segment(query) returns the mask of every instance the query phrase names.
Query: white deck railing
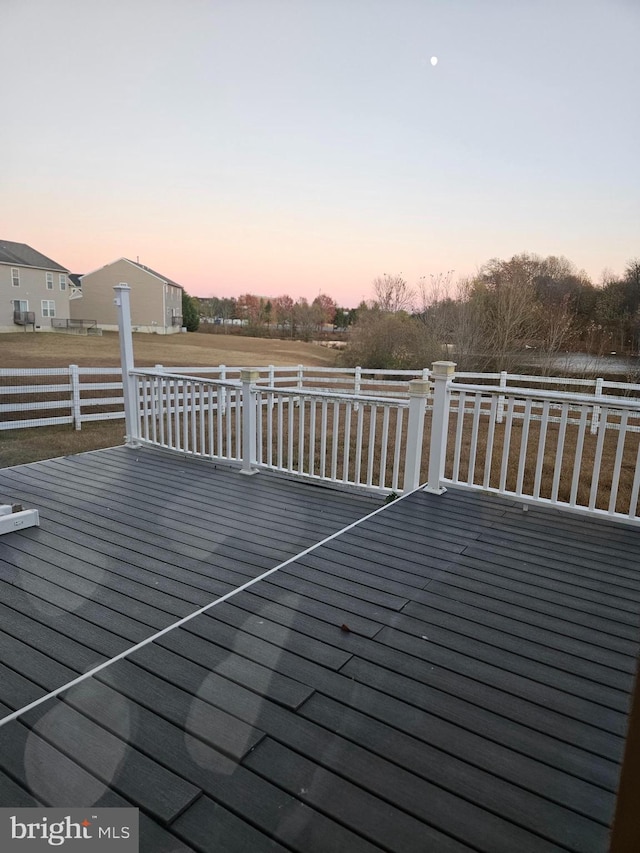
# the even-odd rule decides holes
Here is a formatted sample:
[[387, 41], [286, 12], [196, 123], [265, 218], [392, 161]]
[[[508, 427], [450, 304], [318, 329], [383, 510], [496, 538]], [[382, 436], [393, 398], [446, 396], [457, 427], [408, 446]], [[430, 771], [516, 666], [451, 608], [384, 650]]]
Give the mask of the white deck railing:
[[638, 497], [640, 485], [640, 399], [570, 394], [527, 388], [494, 388], [460, 383], [453, 379], [452, 365], [434, 365], [434, 416], [432, 422], [428, 490], [441, 491], [449, 484], [518, 498], [522, 500], [571, 509], [625, 521], [638, 522]]
[[179, 374], [166, 374], [153, 371], [133, 371], [130, 375], [135, 385], [135, 394], [138, 401], [137, 435], [141, 442], [155, 445], [163, 448], [218, 460], [242, 462], [241, 429], [241, 385], [237, 383], [200, 379]]
[[353, 396], [316, 391], [296, 391], [260, 387], [256, 392], [257, 407], [257, 465], [275, 470], [335, 483], [394, 491], [401, 491], [405, 471], [408, 400], [359, 396], [355, 402]]
[[258, 385], [256, 371], [245, 371], [241, 382], [226, 382], [134, 368], [129, 374], [134, 386], [137, 416], [132, 429], [135, 441], [206, 458], [241, 463], [243, 472], [250, 473], [265, 468], [327, 482], [393, 492], [418, 486], [425, 409], [428, 384], [419, 380], [411, 386], [412, 396], [406, 399], [345, 395], [320, 391], [271, 388]]
[[462, 384], [452, 362], [434, 362], [428, 382], [424, 378], [409, 380], [408, 399], [336, 393], [296, 386], [285, 388], [266, 385], [257, 370], [242, 370], [240, 383], [134, 368], [127, 285], [116, 286], [120, 322], [127, 438], [129, 444], [147, 443], [190, 454], [236, 462], [247, 476], [265, 468], [327, 482], [390, 492], [411, 490], [426, 482], [426, 491], [441, 494], [449, 484], [639, 524], [638, 503], [640, 488], [640, 398], [606, 395], [600, 385], [593, 395], [526, 387], [511, 387], [500, 379], [496, 385]]
[[214, 460], [224, 460], [238, 464], [247, 475], [264, 468], [329, 483], [398, 494], [427, 480], [426, 490], [439, 493], [454, 485], [636, 523], [640, 485], [640, 401], [626, 398], [598, 397], [597, 429], [593, 435], [594, 399], [590, 396], [523, 388], [491, 387], [458, 383], [451, 372], [434, 375], [433, 404], [426, 419], [428, 382], [414, 381], [409, 399], [346, 395], [319, 391], [262, 387], [254, 371], [245, 371], [242, 382], [226, 382], [139, 369], [130, 372], [138, 402], [135, 441]]

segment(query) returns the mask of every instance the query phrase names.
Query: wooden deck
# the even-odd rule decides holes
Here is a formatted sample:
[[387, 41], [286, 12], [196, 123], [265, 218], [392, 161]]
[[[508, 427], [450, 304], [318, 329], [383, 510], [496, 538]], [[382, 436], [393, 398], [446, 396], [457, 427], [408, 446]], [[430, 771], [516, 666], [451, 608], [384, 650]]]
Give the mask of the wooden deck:
[[42, 526], [0, 538], [0, 712], [6, 716], [300, 553], [277, 571], [0, 728], [0, 805], [139, 806], [142, 851], [299, 851], [305, 853], [500, 851], [606, 851], [639, 639], [640, 608], [639, 533], [627, 527], [532, 507], [526, 512], [510, 501], [452, 490], [439, 497], [417, 491], [371, 515], [381, 501], [261, 474], [250, 478], [224, 468], [155, 451], [119, 448], [0, 471], [0, 498], [39, 508]]

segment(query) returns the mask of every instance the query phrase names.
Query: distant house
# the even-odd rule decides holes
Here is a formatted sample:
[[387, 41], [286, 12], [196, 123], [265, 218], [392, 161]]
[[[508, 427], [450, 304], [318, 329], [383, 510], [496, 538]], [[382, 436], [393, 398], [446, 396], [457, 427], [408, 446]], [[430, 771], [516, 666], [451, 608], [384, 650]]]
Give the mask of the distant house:
[[114, 302], [114, 286], [122, 282], [127, 283], [131, 289], [131, 320], [134, 331], [167, 334], [180, 331], [182, 326], [182, 286], [145, 265], [125, 258], [121, 258], [94, 271], [80, 277], [81, 289], [74, 289], [74, 297], [70, 303], [71, 319], [94, 319], [103, 331], [117, 330], [117, 312]]
[[14, 332], [23, 327], [51, 331], [53, 319], [65, 320], [70, 319], [68, 269], [25, 244], [0, 239], [0, 332]]

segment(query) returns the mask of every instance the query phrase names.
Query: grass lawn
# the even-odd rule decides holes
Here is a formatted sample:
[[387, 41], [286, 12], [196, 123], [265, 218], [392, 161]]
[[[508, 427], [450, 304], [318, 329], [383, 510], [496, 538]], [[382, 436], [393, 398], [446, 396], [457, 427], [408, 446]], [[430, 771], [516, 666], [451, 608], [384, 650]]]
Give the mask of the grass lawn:
[[[159, 363], [168, 366], [216, 366], [220, 364], [231, 366], [261, 367], [271, 364], [278, 366], [303, 364], [313, 366], [333, 366], [336, 362], [336, 351], [318, 345], [296, 341], [203, 333], [160, 335], [133, 333], [135, 363], [139, 366], [152, 366]], [[20, 332], [0, 335], [0, 368], [37, 368], [66, 366], [70, 364], [99, 367], [120, 365], [119, 338], [117, 332], [106, 332], [100, 337], [87, 337], [65, 334]]]

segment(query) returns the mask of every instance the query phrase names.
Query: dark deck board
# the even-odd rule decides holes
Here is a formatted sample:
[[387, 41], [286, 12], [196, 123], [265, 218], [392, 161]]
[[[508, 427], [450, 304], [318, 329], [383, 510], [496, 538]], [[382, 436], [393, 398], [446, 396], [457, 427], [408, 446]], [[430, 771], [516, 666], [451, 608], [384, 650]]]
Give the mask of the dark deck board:
[[611, 632], [611, 625], [594, 617], [571, 610], [562, 605], [531, 598], [491, 584], [452, 572], [430, 583], [427, 595], [416, 594], [416, 600], [430, 604], [430, 595], [438, 596], [465, 603], [500, 614], [507, 614], [511, 618], [517, 618], [534, 625], [540, 624], [568, 636], [589, 641], [606, 649], [633, 656], [636, 652], [637, 646], [633, 630], [629, 631], [627, 637], [621, 637]]
[[202, 793], [198, 787], [152, 760], [69, 706], [59, 702], [50, 702], [26, 713], [23, 718], [26, 725], [53, 746], [98, 779], [131, 802], [135, 802], [151, 816], [166, 824], [173, 820]]
[[564, 635], [525, 625], [512, 618], [505, 618], [435, 596], [431, 596], [429, 606], [411, 601], [403, 610], [402, 615], [393, 626], [420, 636], [425, 635], [425, 625], [429, 626], [429, 640], [439, 642], [444, 639], [447, 646], [452, 631], [474, 642], [478, 640], [515, 653], [523, 657], [561, 668], [563, 672], [569, 672], [629, 693], [629, 680], [633, 675], [633, 657], [620, 655], [600, 648], [591, 643], [573, 641]]
[[[557, 569], [559, 563], [546, 555], [540, 554], [530, 558], [523, 564], [523, 554], [514, 555], [513, 548], [503, 549], [494, 545], [475, 544], [465, 549], [465, 557], [487, 561], [504, 568], [503, 576], [530, 580], [547, 588], [563, 592], [567, 592], [567, 585], [572, 588], [572, 594], [576, 593], [576, 583], [579, 578], [581, 597], [591, 601], [601, 601], [606, 604], [610, 604], [618, 611], [628, 610], [633, 616], [633, 621], [637, 623], [637, 611], [640, 600], [637, 584], [621, 582], [619, 577], [610, 575], [596, 579], [587, 566], [582, 574], [577, 568], [572, 572]], [[605, 559], [605, 553], [601, 559]]]
[[469, 848], [444, 835], [415, 818], [406, 814], [367, 791], [299, 754], [269, 739], [262, 744], [248, 759], [247, 766], [256, 772], [312, 805], [328, 813], [355, 832], [360, 832], [371, 841], [390, 851], [413, 851], [434, 849], [446, 853], [460, 853]]
[[42, 525], [0, 538], [0, 710], [3, 715], [28, 703], [344, 528], [343, 532], [243, 591], [0, 729], [0, 805], [137, 805], [140, 810], [143, 853], [200, 850], [287, 850], [302, 853], [390, 851], [606, 851], [639, 636], [640, 596], [636, 530], [533, 506], [526, 512], [513, 501], [451, 488], [443, 497], [417, 492], [368, 517], [381, 501], [267, 474], [246, 478], [228, 467], [148, 449], [113, 449], [0, 471], [0, 499], [38, 507]]
[[[535, 756], [534, 742], [539, 744], [540, 738], [528, 736], [523, 739], [523, 726], [549, 732], [551, 736], [604, 756], [619, 755], [622, 747], [621, 737], [514, 694], [462, 675], [453, 676], [444, 670], [426, 667], [418, 658], [396, 653], [383, 645], [376, 645], [376, 658], [380, 665], [374, 666], [352, 656], [340, 670], [348, 679], [330, 672], [313, 661], [299, 656], [294, 646], [278, 649], [257, 637], [236, 631], [212, 618], [204, 616], [187, 625], [187, 629], [174, 632], [161, 639], [159, 643], [201, 663], [207, 664], [208, 645], [200, 640], [216, 643], [234, 662], [239, 654], [255, 666], [270, 666], [272, 670], [323, 690], [337, 694], [350, 689], [349, 680], [365, 681], [373, 669], [377, 678], [388, 671], [391, 677], [400, 673], [417, 686], [421, 685], [425, 692], [423, 701], [445, 717], [462, 720], [468, 714], [478, 729], [505, 718], [505, 735], [509, 744]], [[609, 713], [615, 723], [619, 717]], [[602, 709], [602, 716], [607, 717], [606, 709]]]
[[464, 586], [477, 584], [476, 589], [480, 588], [492, 595], [520, 603], [526, 602], [529, 607], [538, 608], [547, 613], [560, 613], [569, 622], [573, 621], [593, 628], [604, 633], [634, 641], [638, 634], [638, 628], [632, 612], [626, 610], [617, 610], [611, 603], [602, 604], [597, 596], [587, 599], [578, 584], [574, 588], [552, 589], [532, 577], [522, 578], [508, 576], [508, 571], [484, 560], [479, 560], [462, 555], [455, 565], [437, 575], [437, 580], [449, 583], [459, 583]]
[[[421, 708], [411, 707], [396, 699], [380, 694], [361, 685], [354, 691], [353, 686], [343, 680], [326, 678], [321, 684], [316, 681], [319, 690], [328, 696], [338, 696], [341, 702], [370, 713], [376, 713], [379, 718], [431, 743], [447, 752], [473, 757], [473, 761], [490, 772], [503, 773], [511, 780], [521, 784], [523, 756], [453, 725], [446, 717], [439, 718]], [[376, 652], [365, 638], [350, 633], [336, 632], [335, 627], [310, 617], [304, 617], [286, 607], [261, 601], [256, 595], [251, 602], [248, 594], [238, 601], [238, 608], [231, 605], [219, 611], [217, 618], [225, 621], [239, 630], [247, 631], [296, 650], [300, 648], [299, 637], [311, 636], [333, 646], [338, 644], [354, 655], [377, 659]], [[543, 766], [533, 758], [527, 762], [527, 778], [535, 780], [534, 790], [554, 791], [561, 800], [569, 789], [582, 788], [581, 784], [552, 768]], [[592, 762], [599, 767], [597, 779], [606, 786], [613, 786], [613, 765], [606, 761], [597, 760]], [[592, 803], [591, 787], [587, 785], [586, 801]]]

